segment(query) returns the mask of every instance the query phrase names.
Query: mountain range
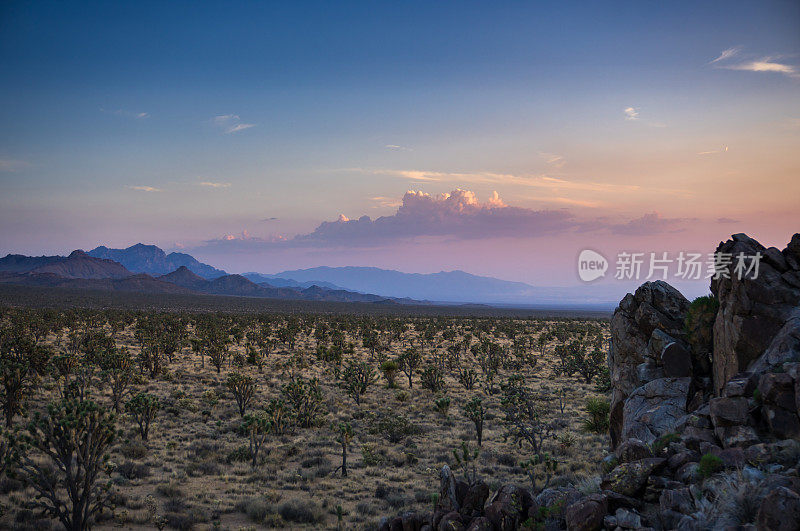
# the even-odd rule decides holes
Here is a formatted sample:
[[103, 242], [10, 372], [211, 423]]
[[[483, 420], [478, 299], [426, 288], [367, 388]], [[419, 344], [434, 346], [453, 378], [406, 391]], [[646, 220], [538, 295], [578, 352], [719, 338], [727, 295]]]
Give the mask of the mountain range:
[[90, 256], [97, 258], [114, 260], [133, 272], [144, 273], [154, 276], [161, 276], [174, 271], [181, 267], [185, 267], [197, 275], [206, 279], [212, 279], [227, 275], [225, 271], [221, 270], [200, 262], [190, 255], [183, 253], [174, 252], [167, 254], [161, 249], [154, 245], [145, 245], [140, 243], [124, 249], [112, 249], [104, 246], [100, 246], [86, 253]]
[[[0, 283], [47, 287], [55, 287], [153, 293], [164, 293], [205, 294], [319, 301], [387, 303], [397, 302], [382, 296], [330, 289], [313, 285], [305, 288], [291, 287], [276, 287], [265, 283], [257, 284], [240, 275], [223, 274], [211, 279], [206, 279], [190, 270], [186, 264], [169, 273], [155, 277], [140, 271], [132, 271], [120, 263], [110, 259], [95, 257], [81, 250], [75, 250], [68, 256], [53, 256], [29, 257], [22, 255], [8, 255], [0, 260]], [[135, 252], [142, 251], [149, 257], [170, 257], [156, 247], [160, 253], [153, 253], [149, 246], [141, 245], [126, 249], [128, 262], [136, 269], [158, 270], [165, 262], [136, 259]], [[188, 263], [204, 272], [221, 271], [199, 262], [189, 255], [182, 255], [189, 258]], [[114, 250], [104, 248], [103, 254], [114, 254]]]
[[625, 288], [618, 285], [584, 285], [573, 287], [541, 287], [484, 276], [475, 275], [458, 270], [427, 274], [402, 272], [371, 267], [320, 267], [284, 271], [276, 274], [257, 273], [231, 274], [199, 261], [189, 254], [173, 252], [168, 254], [155, 245], [145, 245], [140, 243], [124, 249], [116, 249], [100, 246], [88, 252], [75, 251], [68, 256], [50, 256], [30, 257], [12, 254], [0, 259], [0, 282], [45, 286], [55, 286], [172, 293], [194, 293], [324, 301], [357, 302], [431, 302], [457, 304], [490, 304], [502, 306], [543, 307], [610, 306], [618, 301]]

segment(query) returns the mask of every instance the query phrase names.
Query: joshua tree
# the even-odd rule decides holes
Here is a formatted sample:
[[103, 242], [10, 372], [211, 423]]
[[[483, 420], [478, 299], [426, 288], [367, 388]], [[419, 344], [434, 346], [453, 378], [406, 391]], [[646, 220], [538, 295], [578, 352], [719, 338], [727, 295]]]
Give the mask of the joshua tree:
[[342, 386], [351, 397], [355, 400], [356, 404], [360, 404], [361, 397], [375, 380], [374, 368], [366, 362], [351, 361], [346, 366], [342, 376]]
[[387, 360], [382, 363], [380, 367], [389, 388], [394, 388], [397, 386], [396, 381], [396, 376], [399, 369], [399, 365], [396, 361], [392, 360]]
[[249, 406], [254, 398], [257, 387], [255, 382], [252, 377], [235, 372], [228, 375], [226, 385], [233, 395], [239, 412], [241, 417], [244, 417], [246, 410]]
[[160, 407], [159, 399], [155, 395], [140, 392], [127, 402], [126, 406], [126, 410], [135, 420], [139, 427], [139, 432], [142, 440], [147, 442], [150, 424], [155, 417]]
[[10, 327], [1, 327], [0, 332], [0, 400], [5, 416], [5, 424], [7, 428], [11, 428], [15, 414], [22, 412], [24, 400], [33, 384], [40, 374], [45, 370], [49, 356], [49, 350], [37, 344], [21, 330]]
[[337, 435], [337, 439], [342, 448], [342, 463], [340, 467], [342, 472], [342, 477], [347, 477], [348, 474], [347, 469], [347, 453], [349, 445], [353, 438], [353, 431], [350, 422], [341, 422], [337, 425], [334, 425], [333, 428]]
[[475, 427], [478, 445], [481, 447], [482, 443], [483, 425], [485, 417], [485, 410], [482, 403], [482, 399], [478, 396], [475, 396], [464, 405], [464, 413], [467, 418], [472, 421]]
[[458, 377], [459, 382], [463, 385], [465, 389], [469, 390], [473, 389], [478, 379], [478, 375], [474, 369], [461, 368], [459, 372]]
[[[37, 414], [28, 427], [28, 434], [20, 441], [19, 462], [18, 470], [26, 481], [38, 493], [31, 503], [41, 508], [50, 516], [57, 519], [69, 531], [82, 531], [88, 529], [93, 516], [108, 505], [111, 494], [110, 483], [98, 484], [100, 473], [111, 474], [107, 452], [114, 439], [115, 425], [113, 414], [106, 414], [106, 409], [91, 401], [80, 401], [72, 399], [63, 399], [48, 406], [46, 415]], [[41, 456], [49, 462], [49, 466], [42, 466]]]
[[100, 358], [101, 375], [104, 380], [109, 382], [112, 394], [113, 405], [116, 413], [120, 414], [122, 401], [134, 377], [134, 362], [127, 349], [114, 350], [106, 351]]
[[429, 364], [422, 373], [420, 378], [422, 387], [435, 393], [443, 389], [444, 387], [444, 375], [442, 370], [437, 364]]
[[538, 401], [531, 391], [523, 385], [521, 377], [512, 377], [503, 387], [503, 396], [501, 400], [501, 406], [505, 414], [505, 423], [507, 427], [507, 434], [519, 444], [529, 443], [534, 455], [543, 455], [543, 443], [554, 436], [554, 425], [545, 421], [541, 413]]
[[267, 416], [266, 412], [260, 412], [257, 414], [249, 414], [244, 417], [243, 427], [249, 436], [249, 448], [251, 459], [251, 467], [256, 468], [258, 464], [259, 453], [271, 429], [271, 424]]
[[409, 388], [413, 388], [413, 383], [412, 379], [414, 372], [418, 369], [422, 362], [422, 355], [413, 347], [406, 350], [398, 359], [401, 370], [404, 372], [408, 379], [409, 384]]
[[290, 405], [295, 419], [297, 423], [300, 427], [307, 428], [311, 427], [316, 422], [318, 413], [322, 403], [322, 393], [317, 379], [306, 380], [296, 377], [283, 387], [282, 394]]

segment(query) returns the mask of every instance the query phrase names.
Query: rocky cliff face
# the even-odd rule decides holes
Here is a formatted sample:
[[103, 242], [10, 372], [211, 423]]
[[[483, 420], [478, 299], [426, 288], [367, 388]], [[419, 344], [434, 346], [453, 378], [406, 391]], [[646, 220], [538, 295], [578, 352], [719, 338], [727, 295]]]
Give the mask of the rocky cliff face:
[[[711, 290], [721, 304], [714, 326], [713, 377], [715, 393], [720, 394], [726, 383], [738, 372], [747, 370], [750, 365], [756, 362], [756, 370], [762, 372], [792, 358], [800, 359], [800, 349], [798, 345], [798, 307], [800, 303], [800, 234], [796, 234], [783, 252], [773, 247], [767, 249], [758, 242], [742, 234], [736, 234], [732, 239], [720, 244], [716, 251], [736, 256], [740, 253], [751, 256], [760, 253], [763, 257], [760, 263], [758, 277], [753, 279], [746, 275], [741, 280], [734, 272], [735, 263], [728, 266], [729, 278], [722, 278], [712, 281]], [[769, 350], [769, 356], [763, 356]]]

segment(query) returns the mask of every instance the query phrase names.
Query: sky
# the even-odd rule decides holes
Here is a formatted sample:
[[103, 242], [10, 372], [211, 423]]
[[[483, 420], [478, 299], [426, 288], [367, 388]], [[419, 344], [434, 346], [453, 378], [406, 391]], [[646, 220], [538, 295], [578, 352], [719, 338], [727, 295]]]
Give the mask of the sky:
[[800, 227], [800, 7], [796, 1], [718, 2], [98, 2], [8, 2], [0, 5], [0, 253], [65, 254], [76, 248], [125, 247], [141, 241], [184, 252], [232, 272], [270, 272], [323, 265], [374, 266], [421, 273], [456, 269], [539, 285], [577, 285], [576, 259], [582, 249], [594, 249], [613, 261], [620, 252], [710, 252], [733, 233], [746, 232], [768, 246], [783, 247]]

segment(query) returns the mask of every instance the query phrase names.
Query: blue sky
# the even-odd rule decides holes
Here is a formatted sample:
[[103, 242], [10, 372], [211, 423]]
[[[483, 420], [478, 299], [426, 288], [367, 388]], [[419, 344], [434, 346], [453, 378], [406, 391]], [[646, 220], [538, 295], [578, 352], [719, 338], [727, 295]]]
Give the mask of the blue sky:
[[[126, 246], [140, 241], [186, 250], [230, 270], [272, 271], [325, 264], [395, 266], [408, 272], [457, 268], [535, 283], [549, 279], [589, 243], [609, 252], [661, 242], [669, 250], [687, 244], [706, 251], [733, 232], [746, 231], [772, 245], [783, 245], [800, 225], [796, 207], [800, 113], [800, 4], [783, 2], [400, 2], [181, 2], [91, 3], [5, 2], [0, 9], [0, 186], [0, 252], [51, 253], [100, 245]], [[505, 206], [539, 212], [566, 212], [573, 221], [560, 232], [537, 224], [535, 215], [505, 216], [512, 227], [491, 238], [485, 231], [434, 233], [417, 228], [400, 241], [376, 232], [369, 245], [334, 241], [307, 246], [282, 242], [311, 233], [326, 220], [395, 217], [407, 190], [450, 194], [457, 189], [470, 190], [482, 206], [497, 191]], [[656, 220], [634, 235], [614, 228], [639, 220]], [[543, 245], [555, 251], [536, 269], [529, 265]]]

